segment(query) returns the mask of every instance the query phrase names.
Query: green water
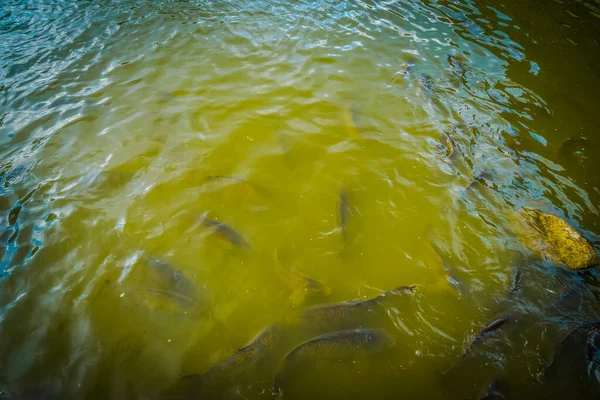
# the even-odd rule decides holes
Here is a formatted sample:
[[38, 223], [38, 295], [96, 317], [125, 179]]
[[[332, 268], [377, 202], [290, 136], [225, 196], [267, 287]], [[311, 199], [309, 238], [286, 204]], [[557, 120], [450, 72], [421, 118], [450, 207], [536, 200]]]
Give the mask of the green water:
[[[270, 398], [280, 358], [313, 334], [291, 317], [313, 305], [370, 298], [402, 285], [417, 285], [413, 295], [386, 299], [373, 319], [370, 313], [354, 327], [382, 329], [395, 339], [395, 345], [380, 353], [357, 352], [329, 360], [307, 360], [284, 370], [283, 399], [477, 398], [490, 379], [501, 375], [515, 389], [515, 398], [553, 398], [558, 382], [538, 382], [539, 368], [552, 359], [556, 343], [569, 332], [564, 322], [598, 319], [594, 285], [584, 292], [575, 307], [548, 316], [548, 307], [557, 296], [582, 281], [582, 276], [530, 255], [511, 228], [516, 211], [528, 207], [564, 217], [597, 248], [599, 243], [600, 176], [598, 172], [600, 85], [600, 5], [595, 1], [303, 1], [8, 1], [0, 5], [0, 374], [1, 390], [15, 398], [145, 399], [170, 394], [233, 399]], [[183, 382], [180, 376], [204, 372], [248, 343], [263, 327], [281, 324], [281, 336], [262, 362], [226, 376], [214, 388]], [[487, 342], [450, 377], [439, 375], [455, 364], [476, 333], [510, 303], [533, 320]], [[176, 297], [169, 279], [147, 261], [148, 256], [168, 262], [193, 289], [189, 296]], [[431, 240], [463, 291], [448, 283], [426, 241]], [[330, 291], [313, 294], [302, 290], [302, 276], [322, 282]], [[522, 266], [523, 280], [516, 298], [509, 301], [515, 265]], [[228, 225], [230, 235], [202, 222], [202, 215]], [[450, 158], [444, 134], [455, 144]], [[447, 56], [454, 55], [462, 64], [453, 68]], [[346, 204], [341, 228], [340, 193]], [[466, 189], [482, 172], [488, 178]]]

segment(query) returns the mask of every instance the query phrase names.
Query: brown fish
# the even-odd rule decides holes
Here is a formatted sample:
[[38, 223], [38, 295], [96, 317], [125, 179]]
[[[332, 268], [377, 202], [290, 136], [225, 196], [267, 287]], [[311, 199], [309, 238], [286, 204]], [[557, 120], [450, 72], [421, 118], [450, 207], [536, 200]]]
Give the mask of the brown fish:
[[395, 344], [395, 338], [383, 330], [371, 329], [354, 329], [330, 333], [316, 337], [305, 342], [293, 349], [284, 357], [274, 375], [273, 396], [282, 396], [283, 371], [291, 364], [302, 361], [307, 362], [311, 362], [316, 359], [331, 358], [339, 359], [341, 357], [354, 356], [358, 354], [381, 352], [391, 347]]
[[346, 233], [348, 221], [351, 211], [349, 203], [349, 196], [348, 192], [345, 188], [340, 190], [339, 197], [339, 204], [338, 208], [339, 214], [339, 221], [340, 229], [345, 239], [346, 237]]
[[378, 313], [383, 301], [390, 296], [401, 296], [405, 294], [411, 294], [416, 290], [416, 286], [402, 286], [386, 292], [376, 297], [365, 300], [354, 300], [317, 306], [309, 308], [301, 312], [297, 319], [302, 323], [311, 326], [323, 326], [350, 327], [358, 323], [371, 313]]
[[472, 355], [475, 348], [477, 346], [484, 341], [486, 337], [498, 331], [516, 319], [513, 314], [506, 312], [498, 316], [480, 330], [463, 353], [452, 365], [449, 369], [441, 373], [441, 375], [445, 375], [453, 371], [468, 357]]
[[348, 107], [342, 107], [341, 113], [342, 119], [347, 133], [350, 138], [359, 138], [360, 136], [359, 132], [357, 131], [354, 117], [354, 113], [352, 109]]
[[220, 377], [230, 377], [256, 365], [260, 361], [265, 358], [269, 350], [274, 347], [279, 335], [281, 329], [279, 325], [270, 325], [263, 330], [245, 346], [239, 349], [225, 360], [213, 366], [206, 373], [188, 375], [181, 377], [192, 383], [206, 384]]
[[226, 224], [210, 218], [205, 214], [201, 215], [200, 218], [201, 223], [206, 227], [210, 229], [233, 245], [239, 247], [250, 247], [249, 243], [244, 239], [242, 235], [230, 226]]
[[428, 225], [425, 229], [424, 238], [420, 242], [423, 255], [426, 266], [431, 269], [437, 279], [442, 282], [447, 286], [449, 284], [458, 291], [462, 295], [468, 296], [468, 292], [464, 286], [456, 276], [454, 270], [441, 256], [437, 246], [433, 241], [434, 236], [431, 225]]
[[171, 264], [153, 257], [145, 255], [144, 259], [161, 278], [165, 280], [172, 291], [178, 293], [186, 298], [193, 299], [196, 294], [196, 288], [192, 281], [182, 272]]

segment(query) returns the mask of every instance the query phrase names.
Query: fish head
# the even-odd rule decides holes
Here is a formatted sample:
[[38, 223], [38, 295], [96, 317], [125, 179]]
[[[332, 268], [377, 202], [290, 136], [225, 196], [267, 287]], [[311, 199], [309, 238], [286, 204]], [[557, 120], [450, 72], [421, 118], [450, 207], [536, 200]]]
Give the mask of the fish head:
[[308, 277], [304, 277], [306, 288], [309, 292], [320, 294], [327, 296], [331, 294], [331, 288], [319, 281]]
[[415, 285], [411, 285], [409, 286], [400, 286], [389, 291], [390, 294], [394, 295], [398, 295], [411, 294], [416, 292], [417, 290], [417, 286]]
[[368, 343], [370, 348], [375, 351], [381, 351], [385, 349], [389, 348], [395, 345], [396, 341], [395, 337], [382, 330], [362, 330]]

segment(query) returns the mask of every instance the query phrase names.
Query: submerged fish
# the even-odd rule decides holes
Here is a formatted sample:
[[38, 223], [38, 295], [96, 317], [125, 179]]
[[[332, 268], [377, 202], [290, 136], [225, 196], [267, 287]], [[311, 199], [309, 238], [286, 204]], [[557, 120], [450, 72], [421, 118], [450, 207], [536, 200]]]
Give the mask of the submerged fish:
[[493, 176], [489, 173], [485, 171], [482, 171], [475, 176], [473, 180], [467, 187], [465, 190], [467, 192], [474, 189], [475, 187], [479, 185], [483, 185], [485, 183], [494, 181], [493, 180]]
[[510, 291], [511, 295], [516, 293], [520, 290], [522, 277], [522, 269], [517, 266], [515, 266], [514, 270], [513, 283], [511, 288]]
[[128, 292], [134, 294], [152, 294], [161, 297], [170, 299], [176, 301], [183, 306], [188, 307], [192, 307], [195, 303], [195, 298], [176, 292], [157, 289], [145, 289], [143, 290], [136, 290]]
[[563, 143], [559, 149], [559, 154], [569, 162], [581, 166], [586, 166], [590, 154], [585, 154], [591, 152], [588, 150], [586, 151], [590, 143], [586, 137], [580, 136], [578, 137], [572, 137], [568, 139]]
[[153, 270], [157, 272], [168, 284], [170, 288], [184, 296], [190, 298], [194, 298], [196, 293], [195, 287], [192, 281], [182, 272], [171, 264], [150, 256], [144, 256], [144, 258], [148, 264], [152, 266]]
[[298, 318], [300, 322], [314, 326], [331, 325], [339, 327], [349, 327], [359, 322], [369, 314], [379, 312], [378, 308], [387, 297], [394, 296], [401, 296], [405, 294], [413, 293], [417, 288], [414, 286], [402, 286], [386, 292], [376, 297], [365, 300], [354, 300], [338, 303], [322, 305], [309, 308], [300, 313]]
[[508, 313], [504, 313], [497, 317], [480, 330], [471, 343], [465, 352], [465, 356], [471, 354], [475, 346], [482, 342], [486, 337], [493, 333], [498, 331], [514, 319], [512, 315]]
[[463, 284], [458, 280], [454, 271], [446, 261], [442, 258], [438, 249], [431, 238], [433, 236], [431, 225], [428, 225], [425, 229], [424, 237], [429, 237], [420, 241], [425, 263], [428, 268], [432, 269], [433, 273], [440, 279], [442, 279], [456, 289], [461, 295], [469, 295]]
[[563, 265], [572, 270], [576, 270], [587, 269], [599, 265], [599, 259], [590, 243], [576, 230], [562, 218], [551, 214], [547, 214], [537, 210], [527, 209], [523, 211], [523, 215], [530, 225], [534, 227], [541, 237], [537, 240], [525, 243], [534, 251], [538, 251], [547, 256], [554, 262], [558, 264]]
[[445, 371], [440, 373], [442, 376], [448, 374], [453, 371], [466, 359], [473, 354], [474, 348], [484, 341], [486, 337], [498, 331], [516, 318], [510, 313], [503, 313], [495, 318], [478, 332], [461, 356]]
[[447, 158], [451, 159], [455, 158], [457, 153], [455, 149], [456, 147], [453, 141], [449, 135], [445, 133], [442, 133], [441, 139], [442, 145], [445, 150], [445, 154]]
[[207, 181], [216, 185], [220, 188], [227, 187], [231, 189], [227, 193], [231, 200], [235, 200], [241, 198], [251, 203], [262, 203], [264, 199], [270, 197], [271, 193], [268, 189], [260, 185], [251, 182], [245, 179], [234, 176], [220, 175], [212, 175], [207, 177]]
[[275, 373], [274, 382], [274, 395], [282, 395], [282, 381], [283, 373], [289, 365], [300, 361], [311, 362], [317, 359], [340, 358], [338, 357], [356, 356], [357, 354], [376, 353], [391, 347], [395, 344], [395, 338], [383, 330], [369, 329], [355, 329], [341, 331], [325, 334], [309, 340], [292, 349], [283, 359], [280, 363]]
[[274, 347], [278, 338], [281, 329], [279, 325], [270, 325], [263, 330], [245, 346], [239, 349], [225, 360], [213, 366], [206, 373], [188, 375], [181, 377], [191, 383], [204, 384], [209, 383], [219, 378], [229, 378], [245, 370], [254, 366], [268, 355], [269, 350]]
[[508, 400], [512, 398], [509, 392], [508, 385], [503, 381], [496, 378], [487, 384], [485, 391], [481, 394], [480, 400]]
[[502, 314], [493, 320], [480, 330], [474, 339], [473, 344], [477, 342], [482, 340], [484, 336], [497, 331], [512, 320], [511, 314]]
[[417, 74], [416, 79], [420, 86], [423, 91], [428, 99], [432, 99], [433, 95], [434, 82], [433, 78], [429, 75], [421, 73]]
[[354, 113], [352, 109], [348, 107], [343, 107], [341, 111], [343, 121], [347, 135], [351, 138], [356, 138], [360, 137], [360, 135], [356, 128]]
[[340, 229], [345, 239], [346, 236], [346, 231], [347, 227], [348, 219], [351, 213], [349, 202], [349, 197], [347, 189], [341, 189], [339, 195], [339, 204], [338, 208]]
[[293, 292], [291, 296], [292, 304], [294, 305], [298, 305], [304, 302], [305, 298], [308, 296], [312, 297], [317, 296], [327, 296], [331, 294], [331, 288], [323, 283], [317, 280], [303, 274], [293, 269], [291, 269], [281, 266], [285, 273], [288, 281], [293, 289]]
[[291, 299], [293, 305], [298, 305], [304, 302], [307, 297], [327, 296], [331, 294], [331, 288], [323, 283], [300, 272], [293, 268], [287, 266], [288, 262], [284, 259], [287, 258], [281, 254], [280, 248], [277, 248], [275, 252], [275, 258], [276, 270], [283, 281], [289, 286], [292, 291]]
[[212, 230], [231, 244], [235, 246], [242, 247], [249, 247], [249, 244], [245, 240], [241, 234], [227, 224], [218, 221], [214, 219], [208, 218], [207, 213], [201, 215], [200, 218], [201, 223], [206, 227]]
[[466, 69], [465, 65], [461, 62], [456, 57], [452, 55], [448, 55], [447, 60], [450, 66], [453, 73], [460, 78], [463, 78], [465, 74], [466, 70]]
[[552, 363], [544, 371], [544, 380], [556, 383], [557, 395], [564, 396], [568, 394], [568, 398], [578, 399], [597, 398], [600, 393], [600, 384], [598, 380], [600, 375], [600, 321], [593, 321], [583, 323], [564, 338], [556, 347]]

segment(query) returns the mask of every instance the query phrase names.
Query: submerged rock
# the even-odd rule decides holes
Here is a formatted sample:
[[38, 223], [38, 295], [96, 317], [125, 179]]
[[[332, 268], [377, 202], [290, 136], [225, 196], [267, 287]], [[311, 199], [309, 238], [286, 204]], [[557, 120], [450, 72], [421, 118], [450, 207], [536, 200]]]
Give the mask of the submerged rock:
[[523, 240], [525, 245], [533, 251], [538, 252], [552, 261], [557, 264], [565, 266], [572, 270], [580, 270], [598, 266], [599, 259], [590, 243], [576, 230], [567, 222], [563, 219], [557, 216], [541, 212], [537, 210], [526, 209], [521, 212], [521, 215], [527, 223], [528, 226], [522, 232], [518, 232]]

